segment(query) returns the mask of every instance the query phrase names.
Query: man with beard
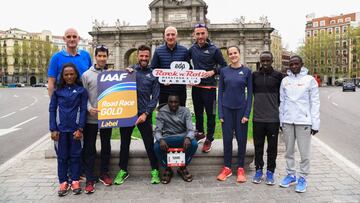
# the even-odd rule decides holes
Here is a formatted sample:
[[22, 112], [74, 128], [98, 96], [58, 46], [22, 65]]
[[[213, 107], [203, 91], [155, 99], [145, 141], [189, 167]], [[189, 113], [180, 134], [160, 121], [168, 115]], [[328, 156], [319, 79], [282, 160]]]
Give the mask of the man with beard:
[[[138, 46], [137, 54], [138, 64], [135, 65], [133, 69], [136, 75], [138, 111], [138, 118], [135, 124], [138, 128], [141, 134], [151, 166], [151, 183], [156, 184], [160, 183], [158, 167], [158, 162], [154, 153], [154, 140], [152, 126], [152, 113], [155, 108], [158, 101], [159, 93], [160, 92], [158, 80], [152, 73], [152, 69], [148, 66], [151, 54], [151, 48], [145, 45]], [[129, 148], [131, 140], [131, 135], [135, 126], [130, 127], [121, 127], [120, 130], [121, 137], [120, 158], [119, 167], [120, 165], [120, 170], [113, 182], [118, 185], [122, 184], [129, 176], [127, 170], [129, 155]]]
[[263, 175], [263, 169], [264, 163], [263, 159], [265, 138], [267, 139], [268, 146], [267, 147], [267, 169], [265, 183], [268, 185], [275, 185], [274, 175], [275, 170], [277, 153], [277, 147], [279, 127], [279, 106], [280, 102], [279, 97], [279, 91], [282, 78], [282, 74], [274, 69], [272, 66], [273, 61], [273, 57], [272, 53], [268, 51], [263, 51], [260, 56], [260, 62], [261, 66], [259, 70], [253, 73], [253, 93], [254, 97], [253, 120], [253, 135], [255, 150], [255, 160], [256, 172], [252, 182], [257, 184], [261, 183]]

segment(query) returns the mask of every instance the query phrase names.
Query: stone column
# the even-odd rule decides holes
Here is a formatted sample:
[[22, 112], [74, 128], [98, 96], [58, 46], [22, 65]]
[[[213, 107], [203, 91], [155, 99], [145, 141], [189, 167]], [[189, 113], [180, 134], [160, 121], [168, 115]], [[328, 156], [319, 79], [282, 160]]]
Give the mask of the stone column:
[[165, 19], [164, 21], [164, 12], [162, 11], [164, 11], [162, 7], [160, 8], [159, 9], [159, 15], [158, 13], [159, 19], [159, 23], [164, 23]]
[[119, 38], [120, 38], [119, 34], [115, 36], [115, 40], [114, 44], [115, 50], [115, 55], [114, 53], [115, 61], [114, 68], [117, 69], [121, 68], [120, 67], [121, 60], [120, 51], [120, 42]]
[[200, 12], [199, 10], [200, 14], [200, 22], [205, 22], [204, 15], [204, 7], [200, 7]]
[[192, 24], [195, 24], [196, 22], [196, 10], [197, 10], [195, 6], [193, 6], [192, 9], [191, 18]]
[[266, 32], [264, 38], [264, 49], [263, 47], [264, 51], [270, 51], [270, 36], [269, 32]]
[[239, 48], [240, 50], [240, 61], [242, 64], [246, 64], [245, 57], [245, 36], [243, 32], [240, 32]]

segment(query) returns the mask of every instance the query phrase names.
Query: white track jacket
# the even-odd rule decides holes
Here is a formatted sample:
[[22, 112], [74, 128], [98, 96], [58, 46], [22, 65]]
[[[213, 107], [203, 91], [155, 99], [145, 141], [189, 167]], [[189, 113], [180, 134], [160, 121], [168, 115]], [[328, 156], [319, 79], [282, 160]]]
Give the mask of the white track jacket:
[[289, 70], [287, 71], [288, 76], [283, 79], [281, 83], [280, 92], [280, 105], [279, 110], [280, 122], [280, 126], [282, 126], [282, 123], [304, 125], [311, 125], [311, 129], [315, 130], [319, 130], [320, 124], [320, 103], [318, 85], [316, 81], [312, 76], [308, 75], [308, 68], [302, 67], [299, 74], [295, 75]]

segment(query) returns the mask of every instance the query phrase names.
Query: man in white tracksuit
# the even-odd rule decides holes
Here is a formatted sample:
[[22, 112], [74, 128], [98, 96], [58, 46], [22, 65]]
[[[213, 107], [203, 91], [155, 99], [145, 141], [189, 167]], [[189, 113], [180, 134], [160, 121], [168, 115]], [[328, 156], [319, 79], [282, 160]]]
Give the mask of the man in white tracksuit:
[[[280, 90], [280, 108], [279, 106], [280, 125], [282, 128], [285, 140], [286, 150], [285, 158], [286, 160], [286, 170], [288, 175], [284, 178], [280, 184], [281, 187], [289, 187], [290, 185], [297, 184], [295, 191], [298, 192], [305, 192], [307, 185], [306, 178], [309, 173], [310, 163], [311, 135], [314, 135], [318, 132], [320, 124], [320, 105], [318, 85], [315, 79], [310, 75], [308, 75], [308, 69], [303, 66], [302, 58], [299, 56], [292, 56], [290, 59], [290, 70], [286, 73], [289, 75], [282, 80]], [[296, 178], [296, 174], [294, 154], [295, 142], [296, 140], [300, 154], [301, 159], [300, 166], [299, 179]]]

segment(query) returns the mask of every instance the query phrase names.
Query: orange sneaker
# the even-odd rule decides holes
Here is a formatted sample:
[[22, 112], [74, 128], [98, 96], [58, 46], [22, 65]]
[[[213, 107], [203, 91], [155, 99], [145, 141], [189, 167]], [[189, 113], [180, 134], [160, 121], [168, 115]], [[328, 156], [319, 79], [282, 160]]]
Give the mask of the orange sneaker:
[[232, 170], [229, 168], [224, 166], [222, 170], [218, 176], [217, 175], [217, 180], [221, 181], [225, 181], [226, 179], [232, 175]]
[[82, 189], [81, 189], [79, 181], [72, 181], [71, 186], [71, 190], [72, 190], [74, 195], [77, 195], [81, 193]]
[[66, 181], [60, 184], [60, 188], [58, 192], [58, 194], [60, 197], [64, 196], [68, 194], [68, 190], [70, 189], [70, 186]]
[[239, 167], [237, 171], [237, 182], [243, 183], [247, 181], [246, 178], [244, 169]]

